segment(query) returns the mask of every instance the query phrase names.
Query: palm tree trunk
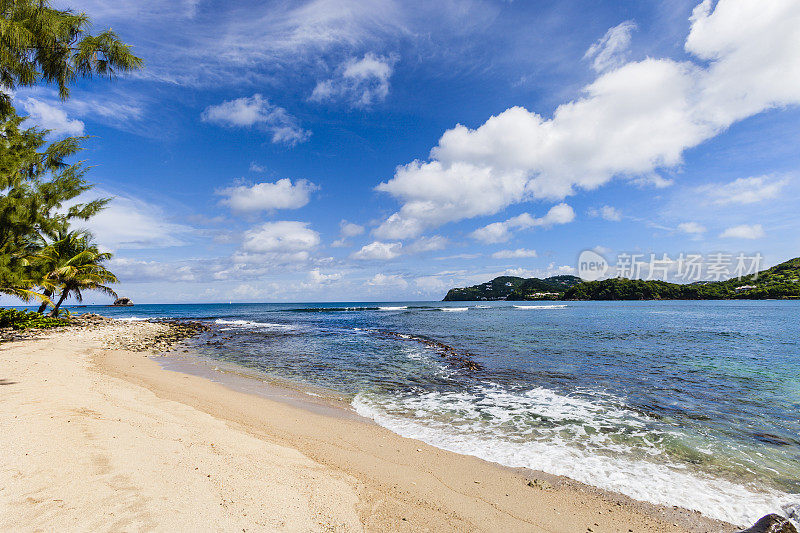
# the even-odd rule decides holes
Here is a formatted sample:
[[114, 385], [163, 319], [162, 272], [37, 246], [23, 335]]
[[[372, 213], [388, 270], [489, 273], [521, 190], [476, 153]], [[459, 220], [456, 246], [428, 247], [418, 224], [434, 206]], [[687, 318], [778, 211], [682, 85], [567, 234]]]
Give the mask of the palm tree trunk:
[[58, 310], [61, 305], [68, 295], [69, 293], [69, 289], [65, 288], [66, 289], [63, 289], [60, 297], [58, 301], [53, 309], [50, 313], [51, 318], [52, 317], [56, 317], [58, 312]]
[[[48, 304], [45, 300], [40, 306], [38, 310], [38, 313], [43, 314], [46, 309]], [[49, 290], [45, 290], [43, 294], [49, 299], [52, 294], [53, 291]]]

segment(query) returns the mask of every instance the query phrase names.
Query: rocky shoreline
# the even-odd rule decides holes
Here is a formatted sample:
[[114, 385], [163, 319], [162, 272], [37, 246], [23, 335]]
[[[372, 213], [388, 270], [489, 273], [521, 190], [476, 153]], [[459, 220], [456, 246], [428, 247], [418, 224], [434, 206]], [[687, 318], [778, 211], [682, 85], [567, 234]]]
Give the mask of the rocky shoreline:
[[0, 342], [11, 342], [38, 338], [58, 332], [66, 334], [90, 331], [97, 334], [102, 340], [105, 348], [157, 354], [172, 350], [187, 339], [195, 337], [209, 330], [209, 325], [195, 321], [161, 320], [134, 322], [118, 321], [92, 312], [70, 317], [68, 325], [44, 329], [34, 328], [23, 330], [16, 330], [9, 328], [0, 328]]

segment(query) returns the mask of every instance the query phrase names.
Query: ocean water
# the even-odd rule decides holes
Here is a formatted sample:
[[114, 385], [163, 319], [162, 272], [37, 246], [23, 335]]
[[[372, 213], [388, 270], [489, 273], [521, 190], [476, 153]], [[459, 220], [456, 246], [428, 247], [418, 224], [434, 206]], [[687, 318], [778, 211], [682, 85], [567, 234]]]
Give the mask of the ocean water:
[[569, 302], [565, 303], [441, 302], [310, 304], [142, 305], [131, 308], [104, 308], [98, 311], [120, 319], [189, 318], [207, 321], [214, 330], [195, 347], [202, 360], [244, 366], [248, 372], [332, 389], [350, 400], [355, 411], [400, 434], [443, 448], [504, 464], [542, 470], [655, 503], [681, 506], [743, 526], [800, 499], [800, 301], [669, 302]]

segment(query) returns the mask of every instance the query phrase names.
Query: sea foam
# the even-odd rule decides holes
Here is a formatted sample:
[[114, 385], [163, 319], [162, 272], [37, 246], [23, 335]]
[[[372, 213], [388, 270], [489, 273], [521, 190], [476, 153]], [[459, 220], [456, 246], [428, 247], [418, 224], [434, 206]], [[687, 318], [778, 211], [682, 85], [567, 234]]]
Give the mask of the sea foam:
[[556, 305], [514, 305], [515, 308], [520, 309], [534, 310], [535, 309], [560, 309], [568, 307], [567, 305], [563, 304]]
[[[748, 526], [760, 517], [771, 512], [780, 512], [781, 506], [792, 500], [790, 495], [761, 487], [757, 489], [689, 469], [659, 457], [652, 461], [620, 455], [625, 446], [606, 437], [598, 428], [624, 425], [633, 431], [647, 435], [646, 419], [635, 411], [559, 394], [540, 387], [521, 394], [488, 387], [476, 392], [432, 392], [413, 396], [377, 397], [359, 393], [351, 403], [357, 413], [402, 436], [417, 439], [445, 450], [471, 455], [512, 467], [525, 467], [565, 476], [590, 485], [624, 494], [638, 500], [696, 510], [709, 517], [727, 521], [740, 526]], [[552, 430], [541, 436], [520, 439], [519, 419], [532, 415], [540, 417]], [[588, 445], [580, 446], [559, 434], [594, 429], [587, 438]], [[640, 450], [642, 456], [659, 456], [660, 452], [654, 444], [651, 449]], [[503, 434], [503, 428], [516, 425], [514, 434]]]
[[249, 329], [263, 329], [275, 331], [297, 331], [298, 326], [286, 324], [262, 322], [243, 320], [234, 320], [216, 319], [215, 324], [232, 326]]

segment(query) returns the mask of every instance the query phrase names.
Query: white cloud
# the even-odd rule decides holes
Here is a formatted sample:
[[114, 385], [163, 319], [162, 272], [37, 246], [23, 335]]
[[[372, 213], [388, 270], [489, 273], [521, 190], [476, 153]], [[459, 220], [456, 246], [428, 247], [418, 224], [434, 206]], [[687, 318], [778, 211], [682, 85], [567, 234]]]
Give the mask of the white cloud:
[[509, 219], [503, 222], [496, 222], [473, 231], [470, 235], [473, 238], [488, 244], [494, 243], [505, 242], [511, 238], [514, 229], [527, 229], [537, 227], [548, 227], [559, 224], [565, 224], [573, 221], [575, 217], [575, 213], [571, 206], [565, 203], [554, 205], [545, 216], [536, 218], [532, 217], [528, 212]]
[[603, 37], [592, 45], [587, 51], [584, 57], [586, 59], [593, 59], [592, 67], [596, 72], [601, 72], [621, 66], [626, 60], [631, 38], [632, 31], [636, 29], [636, 24], [632, 21], [625, 21], [618, 25], [609, 29]]
[[681, 232], [688, 234], [692, 234], [696, 235], [701, 234], [706, 232], [706, 227], [694, 221], [685, 222], [678, 224], [677, 229]]
[[252, 161], [249, 166], [249, 171], [251, 172], [262, 173], [266, 171], [266, 167], [263, 166], [254, 161]]
[[402, 2], [398, 0], [324, 0], [202, 3], [186, 0], [163, 1], [149, 0], [82, 0], [79, 8], [90, 14], [97, 27], [112, 27], [124, 35], [146, 36], [135, 41], [136, 49], [147, 61], [147, 68], [133, 74], [137, 78], [153, 79], [177, 85], [228, 87], [243, 83], [259, 86], [272, 86], [280, 76], [288, 74], [294, 79], [311, 75], [321, 68], [323, 61], [335, 61], [371, 50], [394, 50], [412, 45], [412, 54], [443, 53], [454, 62], [462, 60], [464, 50], [476, 47], [473, 40], [463, 39], [466, 34], [483, 34], [500, 9], [483, 1], [431, 2]]
[[362, 226], [343, 219], [340, 222], [340, 238], [332, 242], [330, 246], [337, 247], [343, 247], [349, 245], [347, 239], [353, 237], [363, 234], [366, 229]]
[[584, 97], [558, 106], [550, 120], [518, 106], [490, 118], [476, 130], [459, 125], [444, 133], [427, 161], [416, 160], [397, 168], [393, 178], [375, 188], [396, 197], [403, 205], [375, 231], [378, 238], [408, 238], [445, 223], [497, 212], [509, 205], [533, 199], [562, 199], [579, 189], [592, 190], [616, 177], [659, 183], [658, 170], [680, 165], [684, 151], [718, 135], [734, 122], [771, 108], [800, 103], [800, 65], [796, 52], [800, 47], [800, 4], [792, 0], [773, 0], [766, 9], [763, 3], [721, 0], [714, 6], [707, 0], [695, 9], [685, 47], [688, 53], [702, 62], [646, 58], [603, 73], [584, 89]]
[[107, 266], [118, 278], [123, 283], [140, 283], [154, 281], [191, 282], [198, 281], [198, 274], [192, 266], [188, 264], [169, 263], [141, 260], [114, 256], [109, 260]]
[[345, 238], [354, 237], [364, 233], [365, 230], [363, 226], [353, 223], [347, 221], [343, 219], [340, 223], [340, 235]]
[[393, 70], [394, 58], [378, 56], [372, 53], [367, 53], [361, 59], [351, 58], [340, 66], [335, 77], [318, 82], [308, 100], [322, 102], [343, 99], [354, 107], [368, 107], [385, 99], [389, 91], [389, 80]]
[[66, 111], [61, 106], [57, 106], [35, 98], [29, 97], [22, 100], [19, 104], [28, 115], [26, 121], [30, 121], [37, 126], [49, 130], [52, 135], [57, 136], [80, 136], [84, 134], [84, 123], [80, 120], [68, 118]]
[[428, 237], [421, 237], [409, 245], [406, 250], [409, 253], [422, 253], [430, 251], [442, 250], [447, 246], [448, 240], [440, 235], [435, 235]]
[[218, 190], [217, 194], [227, 197], [221, 202], [238, 212], [252, 212], [279, 209], [295, 209], [305, 206], [309, 201], [311, 192], [318, 190], [318, 186], [306, 180], [298, 180], [294, 185], [288, 177], [272, 183], [268, 182], [257, 183], [251, 186], [242, 185]]
[[308, 257], [308, 252], [320, 244], [320, 237], [318, 233], [308, 227], [308, 223], [296, 221], [278, 221], [274, 222], [267, 222], [245, 232], [242, 250], [249, 253], [260, 254], [293, 254], [297, 257]]
[[533, 258], [537, 257], [537, 250], [520, 248], [515, 250], [501, 250], [492, 254], [492, 257], [496, 259], [528, 258]]
[[777, 198], [788, 181], [787, 177], [781, 179], [769, 176], [756, 176], [758, 177], [739, 178], [729, 183], [710, 184], [698, 188], [698, 192], [708, 195], [714, 203], [719, 205], [738, 204], [748, 204], [757, 203], [765, 200]]
[[377, 273], [374, 277], [367, 281], [367, 284], [373, 286], [407, 288], [408, 283], [402, 276], [394, 274], [389, 274]]
[[240, 279], [266, 276], [274, 274], [277, 268], [297, 268], [311, 261], [321, 264], [326, 260], [312, 257], [312, 252], [320, 243], [320, 234], [309, 227], [309, 223], [297, 221], [276, 221], [261, 224], [244, 232], [241, 248], [214, 270], [213, 278], [217, 280]]
[[415, 278], [414, 281], [415, 286], [419, 289], [421, 293], [425, 294], [445, 292], [446, 291], [453, 286], [449, 281], [444, 280], [440, 277], [435, 275], [430, 276], [423, 276]]
[[730, 227], [724, 230], [718, 237], [723, 238], [748, 239], [752, 240], [762, 238], [765, 236], [765, 232], [763, 228], [760, 224], [750, 225], [743, 224], [741, 225]]
[[393, 259], [401, 255], [402, 247], [402, 243], [397, 242], [389, 243], [379, 241], [375, 241], [364, 246], [358, 251], [352, 254], [352, 258], [360, 260], [388, 260]]
[[113, 197], [106, 208], [87, 221], [77, 224], [91, 231], [100, 245], [111, 250], [157, 248], [187, 245], [184, 238], [195, 231], [190, 226], [166, 221], [168, 216], [161, 207], [133, 197], [116, 196], [99, 189], [95, 189], [82, 195], [65, 207], [78, 203], [82, 203], [105, 197]]
[[591, 208], [588, 212], [589, 216], [595, 217], [599, 217], [609, 221], [622, 221], [622, 214], [619, 210], [612, 206], [606, 205], [598, 209], [596, 208]]
[[475, 259], [483, 255], [480, 253], [460, 253], [462, 254], [457, 254], [445, 256], [436, 257], [433, 259], [440, 261], [460, 260], [464, 260]]
[[291, 146], [307, 141], [312, 133], [301, 128], [296, 118], [290, 114], [283, 108], [272, 104], [260, 94], [255, 94], [251, 97], [243, 97], [207, 107], [200, 116], [203, 121], [230, 127], [258, 127], [272, 134], [272, 143], [282, 143]]
[[339, 273], [325, 274], [321, 273], [319, 267], [314, 269], [310, 270], [308, 274], [310, 282], [314, 285], [323, 285], [331, 283], [340, 280], [343, 274]]
[[14, 92], [14, 103], [29, 115], [29, 120], [36, 125], [51, 130], [55, 136], [83, 135], [85, 130], [85, 122], [69, 116], [98, 121], [122, 129], [128, 129], [132, 122], [140, 120], [145, 112], [138, 102], [132, 103], [132, 95], [114, 89], [108, 94], [102, 95], [76, 90], [71, 92], [71, 96], [67, 101], [62, 101], [55, 90], [46, 87], [39, 86], [35, 87], [24, 87]]

